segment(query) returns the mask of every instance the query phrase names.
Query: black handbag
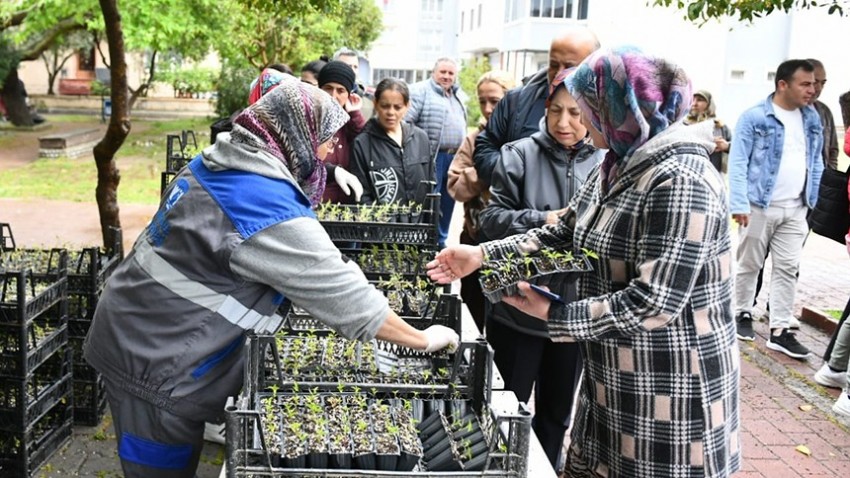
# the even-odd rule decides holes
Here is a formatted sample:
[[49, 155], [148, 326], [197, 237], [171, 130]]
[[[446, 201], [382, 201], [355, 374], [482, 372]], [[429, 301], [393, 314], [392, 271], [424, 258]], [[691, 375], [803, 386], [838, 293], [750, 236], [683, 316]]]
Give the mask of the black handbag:
[[809, 225], [815, 233], [845, 245], [845, 237], [850, 227], [850, 200], [848, 200], [848, 172], [825, 168], [821, 179], [817, 202], [809, 217]]

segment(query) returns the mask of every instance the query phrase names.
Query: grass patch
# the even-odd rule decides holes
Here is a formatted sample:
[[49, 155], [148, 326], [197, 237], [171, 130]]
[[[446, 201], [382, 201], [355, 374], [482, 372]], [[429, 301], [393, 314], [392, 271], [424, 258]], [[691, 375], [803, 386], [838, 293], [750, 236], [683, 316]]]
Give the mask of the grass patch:
[[[167, 148], [166, 135], [178, 134], [183, 130], [195, 131], [198, 147], [202, 148], [209, 143], [209, 118], [181, 118], [180, 119], [151, 121], [134, 120], [131, 131], [124, 144], [115, 157], [121, 176], [118, 192], [119, 203], [159, 204], [160, 174], [165, 168]], [[61, 200], [80, 202], [95, 202], [95, 189], [97, 178], [97, 170], [91, 156], [74, 159], [64, 158], [50, 159], [42, 158], [21, 167], [0, 172], [0, 197], [7, 198]], [[0, 147], [15, 140], [14, 135], [0, 137]], [[79, 116], [91, 122], [91, 117]]]
[[830, 317], [836, 321], [840, 320], [843, 310], [839, 309], [826, 309], [824, 312]]

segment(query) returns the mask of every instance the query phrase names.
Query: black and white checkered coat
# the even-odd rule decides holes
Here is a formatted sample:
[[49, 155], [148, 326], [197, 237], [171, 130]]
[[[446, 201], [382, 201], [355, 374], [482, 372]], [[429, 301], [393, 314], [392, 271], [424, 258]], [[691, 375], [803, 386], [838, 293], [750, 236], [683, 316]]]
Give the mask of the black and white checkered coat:
[[584, 247], [599, 253], [594, 272], [583, 275], [578, 281], [579, 297], [585, 299], [549, 310], [549, 329], [552, 340], [576, 340], [582, 342], [585, 368], [569, 456], [571, 476], [638, 477], [726, 477], [740, 468], [739, 417], [739, 359], [732, 308], [731, 248], [727, 199], [723, 180], [707, 159], [713, 144], [701, 125], [687, 126], [675, 125], [647, 142], [627, 162], [618, 179], [607, 193], [602, 190], [598, 168], [570, 204], [576, 215], [557, 224], [485, 245], [487, 257], [498, 258], [508, 251], [529, 251], [545, 245], [574, 250]]

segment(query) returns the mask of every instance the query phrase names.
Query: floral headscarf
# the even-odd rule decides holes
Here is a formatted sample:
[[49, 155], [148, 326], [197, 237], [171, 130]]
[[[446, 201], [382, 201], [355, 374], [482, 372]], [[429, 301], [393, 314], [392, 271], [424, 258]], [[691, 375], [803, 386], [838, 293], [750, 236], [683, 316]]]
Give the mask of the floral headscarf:
[[609, 150], [601, 167], [611, 183], [616, 177], [616, 171], [611, 171], [612, 167], [635, 152], [638, 148], [687, 114], [692, 100], [690, 81], [682, 69], [666, 60], [650, 56], [633, 47], [626, 47], [613, 50], [598, 50], [585, 59], [565, 83], [583, 111], [608, 142]]
[[317, 156], [318, 146], [329, 140], [349, 119], [348, 114], [326, 93], [289, 75], [271, 70], [265, 70], [258, 80], [256, 87], [260, 88], [261, 96], [258, 101], [247, 108], [234, 119], [231, 140], [235, 143], [243, 144], [266, 151], [281, 160], [296, 180], [304, 193], [314, 205], [320, 202], [325, 187], [326, 171]]

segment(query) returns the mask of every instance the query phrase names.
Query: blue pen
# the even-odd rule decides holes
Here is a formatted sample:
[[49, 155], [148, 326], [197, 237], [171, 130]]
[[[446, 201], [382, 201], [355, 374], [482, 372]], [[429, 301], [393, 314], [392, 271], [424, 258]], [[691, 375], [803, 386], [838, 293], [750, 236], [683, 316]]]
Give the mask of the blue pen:
[[565, 304], [561, 296], [534, 284], [529, 284], [532, 289], [536, 292], [550, 299], [550, 301], [559, 302], [557, 303]]

